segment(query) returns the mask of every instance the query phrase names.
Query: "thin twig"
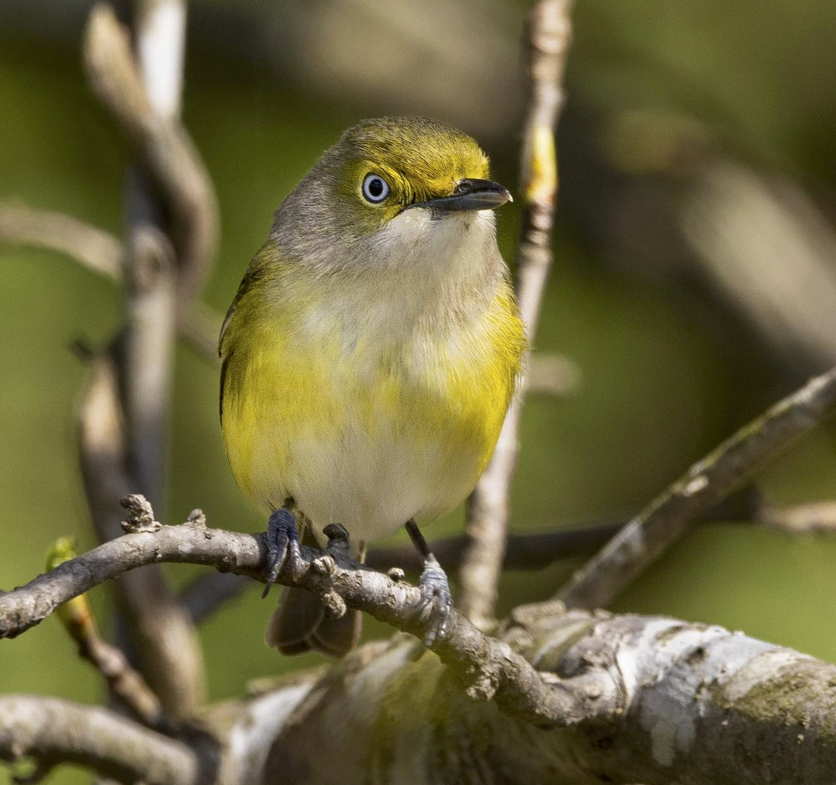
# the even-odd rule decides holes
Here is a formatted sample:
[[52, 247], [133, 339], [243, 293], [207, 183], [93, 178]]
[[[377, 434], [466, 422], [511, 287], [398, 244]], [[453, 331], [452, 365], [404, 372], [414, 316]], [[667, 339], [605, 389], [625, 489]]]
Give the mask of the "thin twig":
[[111, 234], [65, 214], [32, 208], [21, 204], [2, 202], [0, 206], [0, 242], [34, 246], [56, 251], [72, 258], [85, 267], [112, 280], [121, 280], [124, 251], [122, 243]]
[[[253, 535], [205, 527], [203, 516], [192, 515], [189, 523], [179, 526], [162, 526], [133, 518], [127, 529], [132, 532], [67, 562], [26, 585], [0, 597], [0, 637], [15, 637], [44, 619], [61, 604], [107, 580], [149, 563], [170, 562], [203, 564], [262, 580], [267, 552], [263, 534]], [[511, 716], [541, 726], [561, 726], [602, 722], [614, 718], [620, 709], [618, 689], [612, 679], [592, 669], [566, 680], [545, 679], [508, 645], [482, 634], [463, 616], [454, 612], [446, 639], [437, 641], [433, 648], [462, 688], [474, 699], [494, 700], [500, 709]], [[418, 588], [371, 570], [336, 549], [326, 554], [305, 547], [301, 548], [304, 565], [296, 579], [283, 573], [279, 583], [299, 586], [317, 594], [332, 614], [344, 613], [346, 606], [368, 612], [378, 619], [421, 638], [429, 621], [427, 612], [415, 613], [422, 597]], [[126, 503], [134, 510], [141, 509], [146, 520], [150, 509], [142, 497], [130, 497]]]
[[206, 168], [186, 131], [177, 118], [168, 111], [157, 111], [152, 102], [156, 90], [152, 87], [147, 93], [131, 51], [127, 35], [108, 6], [98, 5], [92, 11], [86, 34], [84, 54], [88, 78], [96, 95], [108, 111], [138, 157], [138, 161], [171, 218], [171, 235], [176, 252], [178, 271], [178, 304], [184, 310], [200, 290], [207, 275], [217, 242], [218, 226], [216, 197]]
[[[63, 254], [81, 266], [117, 283], [124, 282], [125, 251], [123, 243], [110, 233], [67, 214], [34, 208], [23, 204], [0, 202], [0, 243], [39, 247]], [[206, 359], [214, 364], [218, 363], [218, 336], [222, 322], [222, 315], [198, 299], [186, 312], [178, 311], [178, 331], [181, 337], [188, 342]], [[528, 381], [533, 393], [565, 395], [576, 386], [579, 373], [569, 359], [549, 355], [541, 359], [542, 370], [537, 370]]]
[[[106, 681], [111, 696], [130, 709], [143, 724], [160, 729], [163, 718], [160, 702], [137, 671], [131, 667], [122, 651], [106, 642], [101, 636], [86, 594], [81, 594], [58, 608], [57, 616], [78, 648], [79, 656], [89, 662]], [[62, 537], [53, 545], [47, 559], [47, 569], [51, 569], [76, 556], [72, 538]]]
[[81, 705], [51, 697], [12, 694], [0, 696], [0, 759], [11, 762], [30, 757], [38, 761], [40, 772], [44, 774], [55, 764], [67, 762], [88, 767], [102, 775], [130, 785], [139, 781], [150, 785], [201, 785], [213, 781], [211, 772], [202, 771], [196, 754], [184, 744], [141, 726], [105, 708]]
[[[541, 0], [530, 13], [527, 32], [527, 52], [529, 59], [529, 102], [523, 137], [521, 180], [524, 210], [517, 256], [516, 290], [520, 309], [530, 343], [534, 339], [545, 284], [552, 260], [551, 235], [558, 183], [555, 151], [554, 130], [563, 101], [562, 80], [571, 31], [571, 0]], [[519, 424], [524, 390], [519, 390], [509, 410], [492, 459], [470, 498], [466, 531], [470, 542], [460, 573], [461, 593], [458, 606], [480, 626], [492, 620], [507, 533], [509, 491], [516, 463]]]
[[604, 607], [687, 530], [705, 510], [717, 504], [756, 471], [763, 462], [777, 455], [798, 438], [815, 428], [836, 406], [836, 368], [811, 380], [801, 389], [778, 403], [757, 419], [740, 430], [705, 458], [692, 466], [689, 471], [632, 520], [579, 572], [559, 592], [557, 597], [569, 607], [589, 608]]
[[[122, 635], [129, 635], [141, 672], [160, 698], [167, 713], [179, 717], [194, 710], [202, 699], [202, 658], [195, 631], [188, 613], [172, 595], [158, 567], [129, 572], [115, 584], [117, 604], [124, 621], [118, 625]], [[128, 470], [124, 439], [124, 426], [117, 391], [116, 368], [109, 356], [103, 355], [91, 359], [89, 386], [80, 410], [79, 431], [81, 469], [93, 523], [100, 542], [122, 536], [121, 521], [124, 515], [116, 500], [129, 492], [132, 478]]]
[[[764, 501], [757, 489], [748, 485], [697, 518], [699, 524], [732, 523], [767, 528], [793, 536], [836, 533], [836, 502], [825, 501], [784, 507], [777, 507]], [[624, 527], [626, 520], [615, 522], [598, 522], [534, 533], [509, 534], [502, 570], [525, 571], [542, 569], [558, 561], [592, 557]], [[252, 583], [241, 576], [209, 572], [201, 575], [185, 587], [180, 598], [196, 623], [200, 623], [241, 594]], [[365, 564], [374, 570], [386, 571], [394, 567], [420, 571], [422, 564], [420, 557], [411, 545], [373, 548], [367, 553]], [[469, 543], [466, 534], [430, 542], [430, 548], [440, 561], [452, 569], [458, 568]]]

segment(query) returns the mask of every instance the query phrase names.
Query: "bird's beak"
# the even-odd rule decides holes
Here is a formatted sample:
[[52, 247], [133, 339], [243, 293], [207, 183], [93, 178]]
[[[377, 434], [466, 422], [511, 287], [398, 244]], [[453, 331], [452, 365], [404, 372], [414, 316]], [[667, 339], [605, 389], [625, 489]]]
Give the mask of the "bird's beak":
[[410, 207], [430, 208], [434, 211], [443, 212], [495, 209], [512, 200], [510, 192], [503, 186], [493, 181], [480, 179], [463, 179], [457, 183], [452, 195], [410, 205]]

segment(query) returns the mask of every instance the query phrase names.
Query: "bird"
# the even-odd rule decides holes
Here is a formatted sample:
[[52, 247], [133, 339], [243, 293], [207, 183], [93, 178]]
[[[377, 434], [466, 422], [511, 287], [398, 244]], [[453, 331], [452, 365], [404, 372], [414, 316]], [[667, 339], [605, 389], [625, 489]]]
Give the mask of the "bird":
[[[423, 560], [420, 611], [429, 608], [425, 646], [445, 636], [453, 604], [447, 578], [418, 528], [458, 506], [470, 493], [490, 459], [522, 370], [526, 339], [508, 270], [497, 245], [494, 209], [512, 200], [510, 191], [490, 178], [489, 159], [473, 138], [445, 124], [424, 118], [386, 117], [361, 121], [344, 132], [277, 208], [268, 238], [248, 267], [220, 331], [220, 418], [227, 455], [237, 485], [267, 515], [268, 573], [265, 594], [282, 569], [301, 569], [300, 541], [323, 547], [333, 535], [348, 540], [349, 553], [361, 559], [368, 543], [406, 527]], [[329, 618], [316, 595], [299, 588], [286, 588], [265, 632], [265, 642], [288, 655], [313, 650], [340, 657], [356, 646], [360, 632], [360, 613], [351, 610], [340, 619]]]

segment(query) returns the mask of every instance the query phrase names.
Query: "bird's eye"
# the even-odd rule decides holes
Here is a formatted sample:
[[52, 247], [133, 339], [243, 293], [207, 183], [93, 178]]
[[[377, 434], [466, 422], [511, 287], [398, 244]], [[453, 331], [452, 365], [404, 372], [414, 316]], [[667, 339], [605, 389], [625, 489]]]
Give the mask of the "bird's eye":
[[386, 199], [390, 192], [390, 185], [380, 176], [373, 173], [368, 173], [363, 180], [362, 189], [363, 195], [368, 202], [375, 203], [379, 203]]

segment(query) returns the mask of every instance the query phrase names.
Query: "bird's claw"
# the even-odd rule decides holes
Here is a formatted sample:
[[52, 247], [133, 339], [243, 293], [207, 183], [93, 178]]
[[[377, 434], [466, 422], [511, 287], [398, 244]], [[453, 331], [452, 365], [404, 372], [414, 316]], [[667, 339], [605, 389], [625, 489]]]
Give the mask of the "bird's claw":
[[271, 513], [268, 523], [266, 543], [268, 552], [266, 564], [266, 580], [262, 598], [265, 598], [285, 567], [289, 567], [292, 576], [295, 580], [301, 575], [304, 564], [300, 552], [298, 532], [295, 519], [292, 513], [283, 507]]
[[452, 613], [453, 605], [452, 596], [446, 574], [433, 556], [424, 562], [424, 569], [419, 580], [419, 587], [421, 591], [421, 597], [416, 607], [416, 612], [421, 613], [429, 606], [431, 606], [428, 624], [423, 637], [423, 643], [427, 648], [431, 648], [437, 640], [446, 638], [449, 621]]

